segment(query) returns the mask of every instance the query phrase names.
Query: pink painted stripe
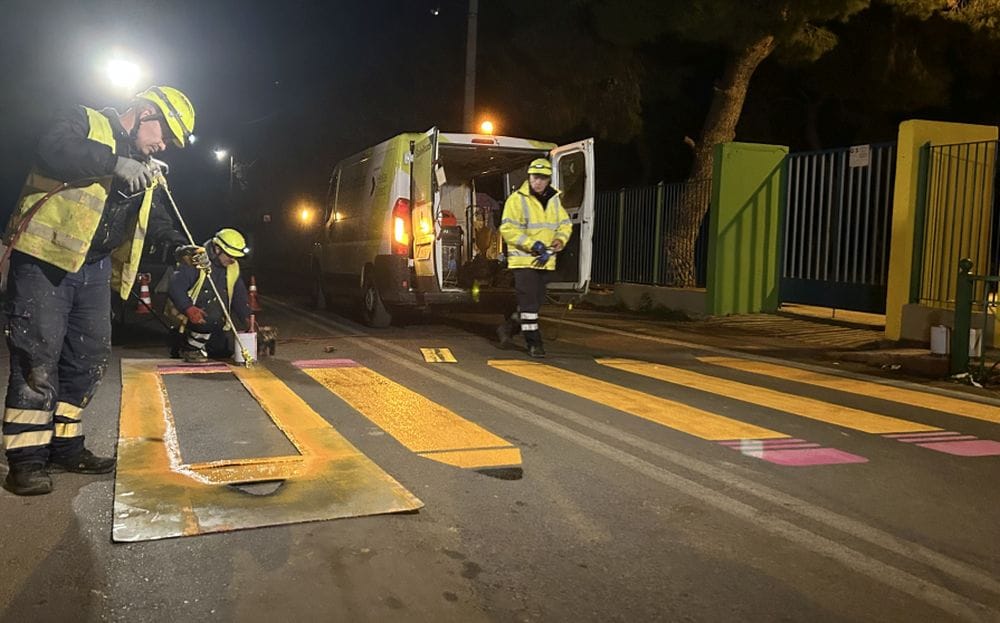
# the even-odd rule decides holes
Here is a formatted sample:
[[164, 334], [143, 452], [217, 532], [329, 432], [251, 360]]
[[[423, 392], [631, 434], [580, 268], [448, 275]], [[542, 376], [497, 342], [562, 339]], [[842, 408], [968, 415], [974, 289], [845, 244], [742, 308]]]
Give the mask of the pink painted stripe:
[[936, 451], [959, 456], [971, 457], [980, 456], [1000, 456], [1000, 442], [989, 440], [976, 440], [972, 441], [954, 441], [920, 444], [916, 444], [922, 447]]
[[897, 439], [904, 443], [918, 444], [936, 442], [948, 442], [962, 440], [973, 440], [978, 438], [972, 435], [958, 435], [954, 436], [932, 437], [913, 439]]
[[728, 446], [737, 446], [749, 442], [760, 443], [770, 445], [774, 445], [790, 443], [802, 443], [807, 441], [803, 439], [799, 439], [783, 438], [781, 439], [742, 439], [722, 441], [717, 443]]
[[785, 466], [807, 466], [822, 465], [868, 463], [867, 458], [832, 448], [816, 448], [812, 449], [793, 449], [765, 450], [756, 455], [750, 455], [769, 462]]
[[350, 359], [336, 358], [329, 359], [299, 360], [291, 362], [291, 364], [301, 369], [329, 368], [358, 367], [358, 363]]
[[935, 437], [951, 435], [959, 435], [962, 433], [956, 432], [939, 430], [937, 431], [913, 433], [891, 434], [885, 434], [883, 437], [901, 439], [908, 438]]
[[230, 372], [230, 368], [226, 364], [212, 363], [193, 363], [191, 364], [157, 365], [157, 372], [160, 374], [201, 373], [218, 372]]

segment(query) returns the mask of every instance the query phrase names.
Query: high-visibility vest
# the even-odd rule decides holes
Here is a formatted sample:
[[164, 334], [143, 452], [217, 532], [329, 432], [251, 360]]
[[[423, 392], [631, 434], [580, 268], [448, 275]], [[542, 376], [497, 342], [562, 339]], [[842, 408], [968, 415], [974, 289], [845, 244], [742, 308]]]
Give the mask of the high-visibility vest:
[[[67, 187], [55, 193], [35, 211], [19, 236], [11, 240], [30, 208], [47, 193], [62, 186], [63, 182], [46, 176], [33, 167], [24, 185], [17, 206], [8, 223], [4, 241], [16, 250], [42, 260], [68, 272], [77, 272], [83, 265], [101, 218], [112, 181], [112, 176], [105, 176], [97, 180]], [[155, 186], [155, 182], [144, 193], [132, 236], [112, 253], [112, 285], [123, 299], [127, 299], [137, 276]], [[107, 146], [116, 151], [114, 132], [107, 117], [95, 109], [83, 107], [87, 115], [89, 127], [87, 138]]]
[[508, 267], [512, 269], [521, 268], [541, 268], [545, 270], [556, 270], [556, 259], [553, 255], [544, 266], [539, 267], [534, 264], [535, 259], [530, 250], [536, 241], [540, 241], [548, 248], [555, 240], [559, 240], [565, 245], [572, 235], [572, 223], [568, 214], [562, 206], [559, 191], [548, 200], [545, 206], [530, 192], [529, 182], [525, 181], [519, 189], [508, 197], [505, 203], [500, 228], [500, 232], [508, 246]]
[[[240, 273], [240, 269], [238, 261], [234, 260], [226, 269], [227, 307], [231, 312], [232, 301], [235, 285], [238, 280]], [[206, 277], [206, 272], [199, 270], [199, 274], [193, 286], [189, 289], [187, 293], [193, 305], [197, 305], [197, 298], [200, 293]], [[187, 318], [185, 314], [174, 306], [172, 301], [168, 300], [166, 308], [166, 314], [175, 316], [182, 326], [187, 323]], [[223, 329], [228, 331], [230, 328], [228, 321]]]

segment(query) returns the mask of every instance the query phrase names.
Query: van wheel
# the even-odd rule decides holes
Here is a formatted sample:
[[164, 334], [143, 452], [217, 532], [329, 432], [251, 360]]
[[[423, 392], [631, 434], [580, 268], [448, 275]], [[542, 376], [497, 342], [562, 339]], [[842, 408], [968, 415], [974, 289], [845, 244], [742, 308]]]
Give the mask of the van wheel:
[[386, 308], [382, 301], [374, 282], [370, 279], [366, 279], [362, 292], [362, 318], [364, 323], [368, 326], [378, 328], [384, 328], [389, 326], [393, 317]]

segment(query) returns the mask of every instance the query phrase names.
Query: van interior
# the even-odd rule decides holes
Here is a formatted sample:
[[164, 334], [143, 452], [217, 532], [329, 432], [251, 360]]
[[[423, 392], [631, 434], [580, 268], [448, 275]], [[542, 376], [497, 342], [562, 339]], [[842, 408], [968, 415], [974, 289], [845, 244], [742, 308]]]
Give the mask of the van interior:
[[[443, 183], [439, 185], [437, 265], [441, 290], [467, 290], [473, 286], [506, 288], [513, 287], [513, 278], [509, 270], [502, 269], [500, 259], [505, 250], [499, 231], [504, 201], [526, 178], [526, 168], [532, 159], [549, 156], [544, 150], [486, 148], [479, 146], [440, 144], [438, 166], [443, 169]], [[574, 280], [579, 271], [577, 253], [572, 250], [579, 247], [577, 218], [570, 211], [574, 222], [574, 236], [561, 254], [554, 281]]]

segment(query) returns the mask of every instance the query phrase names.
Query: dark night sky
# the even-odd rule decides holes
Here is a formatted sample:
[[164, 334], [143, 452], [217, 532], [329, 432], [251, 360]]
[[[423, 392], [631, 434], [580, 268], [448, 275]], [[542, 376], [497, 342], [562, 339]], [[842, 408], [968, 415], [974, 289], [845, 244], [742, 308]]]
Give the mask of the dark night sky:
[[30, 162], [34, 144], [56, 106], [78, 103], [122, 108], [128, 97], [114, 92], [102, 72], [103, 62], [116, 47], [143, 58], [151, 83], [173, 85], [188, 93], [197, 108], [197, 143], [188, 149], [167, 151], [175, 193], [200, 235], [218, 226], [227, 183], [226, 166], [215, 161], [210, 150], [218, 145], [236, 149], [237, 159], [256, 162], [249, 171], [250, 191], [238, 195], [235, 203], [270, 202], [276, 212], [294, 195], [322, 196], [325, 175], [336, 160], [402, 131], [423, 130], [435, 124], [454, 131], [461, 123], [466, 13], [464, 0], [334, 2], [122, 1], [5, 0], [0, 37], [0, 108], [7, 145], [0, 160], [0, 201], [6, 214], [12, 207]]

